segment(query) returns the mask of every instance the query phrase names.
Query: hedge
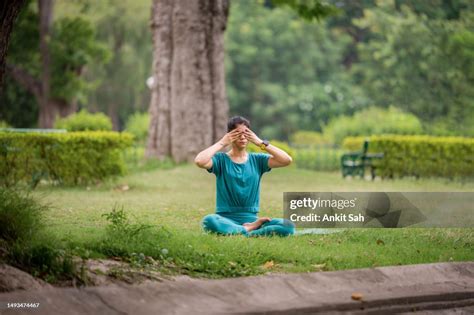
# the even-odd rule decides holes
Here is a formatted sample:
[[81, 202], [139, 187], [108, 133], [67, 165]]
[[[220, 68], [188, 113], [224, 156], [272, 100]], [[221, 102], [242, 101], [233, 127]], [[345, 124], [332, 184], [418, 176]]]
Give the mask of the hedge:
[[94, 113], [90, 113], [84, 109], [79, 112], [73, 114], [64, 118], [60, 118], [55, 121], [54, 128], [59, 129], [66, 129], [69, 131], [112, 131], [112, 122], [110, 118], [105, 114], [100, 112]]
[[[388, 135], [383, 136], [373, 136], [369, 137], [369, 152], [384, 152], [384, 157], [378, 164], [378, 175], [391, 178], [396, 177], [412, 176], [419, 177], [447, 177], [451, 178], [460, 177], [474, 177], [474, 138], [454, 137], [414, 136]], [[361, 150], [363, 142], [366, 137], [347, 137], [343, 143], [343, 147], [351, 151], [356, 151]]]
[[320, 171], [334, 171], [339, 170], [340, 166], [340, 158], [342, 154], [342, 150], [328, 147], [321, 146], [313, 148], [305, 149], [296, 149], [294, 161], [295, 165], [299, 168]]
[[102, 180], [110, 176], [121, 175], [125, 173], [125, 165], [122, 159], [121, 151], [132, 144], [133, 136], [129, 134], [106, 131], [89, 131], [85, 132], [55, 133], [22, 133], [0, 132], [0, 186], [10, 186], [20, 182], [30, 182], [34, 187], [42, 177], [48, 179], [56, 183], [70, 185], [85, 184]]

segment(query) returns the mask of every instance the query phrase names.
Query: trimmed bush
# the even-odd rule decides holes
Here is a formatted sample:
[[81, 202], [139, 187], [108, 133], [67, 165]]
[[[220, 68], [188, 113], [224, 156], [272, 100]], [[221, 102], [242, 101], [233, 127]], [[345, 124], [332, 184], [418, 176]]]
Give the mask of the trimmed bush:
[[11, 127], [6, 121], [0, 120], [0, 128], [11, 128]]
[[[454, 137], [412, 136], [386, 135], [384, 136], [373, 136], [369, 138], [369, 152], [384, 152], [384, 158], [379, 162], [377, 171], [379, 176], [386, 177], [402, 177], [406, 176], [425, 177], [446, 177], [450, 178], [461, 177], [470, 177], [474, 176], [474, 138]], [[356, 151], [361, 150], [365, 137], [349, 137], [344, 140], [343, 147], [351, 151]]]
[[331, 140], [338, 145], [342, 144], [343, 139], [349, 136], [366, 136], [386, 134], [412, 135], [422, 133], [422, 125], [418, 118], [412, 114], [406, 113], [395, 107], [391, 107], [388, 109], [373, 107], [358, 112], [351, 116], [341, 116], [334, 119], [324, 128], [324, 136]]
[[54, 127], [58, 129], [65, 129], [69, 131], [112, 131], [112, 123], [109, 117], [102, 113], [90, 113], [85, 110], [81, 110], [80, 112], [74, 114], [67, 117], [56, 120]]
[[294, 162], [298, 168], [314, 170], [321, 171], [337, 171], [340, 167], [340, 158], [343, 150], [333, 148], [319, 147], [320, 148], [302, 149], [295, 149], [295, 155]]
[[312, 147], [331, 144], [329, 140], [325, 138], [326, 137], [322, 134], [318, 132], [310, 131], [299, 131], [295, 133], [290, 137], [290, 142], [292, 146], [299, 147]]
[[126, 126], [125, 131], [126, 131], [134, 135], [136, 141], [140, 143], [145, 143], [148, 133], [148, 129], [150, 122], [150, 117], [148, 113], [144, 113], [136, 112], [127, 119]]
[[125, 165], [122, 158], [121, 151], [132, 144], [133, 139], [132, 135], [125, 133], [93, 131], [95, 132], [81, 132], [46, 134], [38, 133], [20, 133], [0, 132], [0, 185], [10, 186], [20, 182], [30, 182], [34, 187], [41, 178], [46, 178], [60, 184], [73, 185], [90, 183], [112, 176], [125, 174]]

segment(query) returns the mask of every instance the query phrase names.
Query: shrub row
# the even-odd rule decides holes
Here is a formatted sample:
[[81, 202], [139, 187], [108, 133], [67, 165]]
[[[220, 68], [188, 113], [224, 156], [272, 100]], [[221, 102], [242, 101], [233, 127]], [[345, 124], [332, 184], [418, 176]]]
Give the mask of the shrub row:
[[69, 131], [112, 131], [112, 122], [110, 118], [105, 114], [100, 112], [96, 113], [90, 113], [84, 109], [79, 112], [73, 114], [64, 118], [56, 119], [54, 126], [57, 129], [65, 129]]
[[[428, 177], [470, 177], [474, 176], [474, 138], [454, 137], [410, 136], [384, 135], [386, 136], [375, 136], [369, 137], [369, 152], [384, 152], [384, 158], [379, 162], [378, 169], [378, 175], [385, 177], [401, 177], [405, 176]], [[343, 147], [348, 150], [355, 151], [361, 150], [365, 137], [349, 137], [344, 140]]]
[[10, 186], [20, 182], [30, 182], [34, 187], [42, 177], [60, 184], [72, 185], [85, 184], [116, 175], [122, 175], [125, 171], [125, 165], [120, 151], [131, 145], [133, 138], [130, 134], [104, 131], [90, 131], [92, 132], [50, 133], [20, 133], [0, 132], [0, 185]]
[[[293, 158], [293, 164], [299, 168], [320, 171], [334, 171], [339, 169], [340, 163], [340, 157], [343, 152], [339, 149], [335, 149], [330, 146], [324, 145], [318, 145], [308, 146], [305, 148], [297, 148], [289, 146], [286, 142], [277, 141], [276, 139], [269, 142], [286, 152]], [[254, 145], [248, 145], [248, 152], [266, 152]]]
[[296, 149], [294, 163], [298, 168], [314, 170], [319, 171], [334, 171], [339, 170], [340, 166], [340, 158], [343, 150], [326, 147], [321, 146], [321, 147], [310, 148], [308, 149]]

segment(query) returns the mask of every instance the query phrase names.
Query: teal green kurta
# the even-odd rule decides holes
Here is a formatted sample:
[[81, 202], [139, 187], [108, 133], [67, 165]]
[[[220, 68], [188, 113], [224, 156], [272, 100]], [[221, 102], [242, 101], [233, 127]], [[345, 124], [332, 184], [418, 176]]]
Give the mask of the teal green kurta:
[[249, 153], [246, 163], [234, 163], [226, 153], [219, 152], [212, 157], [213, 167], [207, 171], [216, 175], [216, 213], [241, 212], [250, 212], [257, 213], [259, 210], [260, 181], [263, 174], [272, 170], [268, 166], [269, 154], [259, 153]]

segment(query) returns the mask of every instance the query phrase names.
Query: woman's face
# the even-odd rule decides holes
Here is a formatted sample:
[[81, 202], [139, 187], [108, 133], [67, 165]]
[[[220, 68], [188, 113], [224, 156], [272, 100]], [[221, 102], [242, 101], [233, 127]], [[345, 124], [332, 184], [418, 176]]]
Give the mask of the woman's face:
[[247, 147], [248, 141], [243, 132], [248, 128], [243, 124], [238, 124], [240, 125], [237, 125], [236, 129], [240, 131], [240, 134], [237, 140], [234, 141], [234, 146], [235, 144], [238, 148], [243, 149]]

